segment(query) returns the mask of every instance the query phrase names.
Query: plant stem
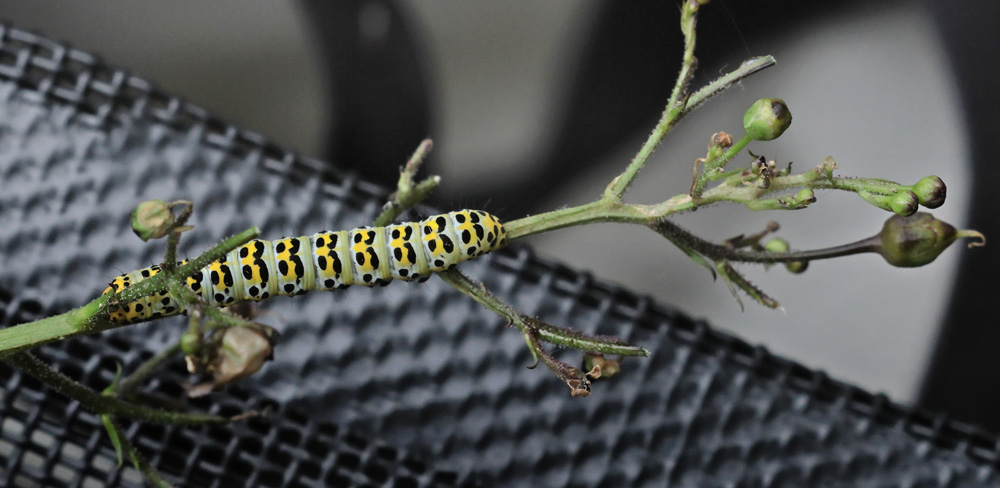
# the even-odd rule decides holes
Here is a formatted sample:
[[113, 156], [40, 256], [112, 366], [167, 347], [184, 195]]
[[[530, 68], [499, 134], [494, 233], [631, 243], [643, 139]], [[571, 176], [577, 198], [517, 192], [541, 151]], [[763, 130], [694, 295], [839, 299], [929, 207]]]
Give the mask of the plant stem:
[[614, 337], [588, 335], [546, 323], [536, 318], [524, 315], [486, 290], [483, 285], [472, 280], [453, 267], [452, 269], [437, 274], [445, 281], [460, 291], [507, 320], [522, 332], [547, 342], [562, 346], [586, 351], [627, 356], [649, 356], [648, 351], [643, 348], [630, 345]]
[[737, 69], [722, 76], [700, 89], [689, 97], [682, 113], [683, 116], [689, 113], [713, 96], [748, 77], [776, 64], [775, 59], [769, 55], [746, 59]]
[[373, 221], [373, 226], [379, 227], [387, 225], [395, 220], [402, 212], [423, 200], [435, 189], [440, 182], [440, 176], [432, 176], [415, 185], [413, 183], [420, 166], [432, 148], [432, 143], [431, 139], [425, 139], [417, 148], [401, 172], [397, 185], [397, 191], [393, 193], [384, 207], [382, 213]]
[[685, 246], [715, 261], [721, 260], [762, 263], [782, 263], [826, 259], [870, 252], [878, 252], [880, 239], [878, 235], [851, 243], [832, 247], [812, 250], [781, 252], [758, 251], [736, 248], [707, 241], [696, 236], [686, 231], [667, 219], [662, 219], [649, 227], [672, 241], [678, 241]]
[[47, 365], [28, 352], [22, 352], [2, 358], [7, 362], [61, 394], [76, 400], [95, 413], [159, 423], [167, 423], [175, 425], [224, 425], [230, 422], [229, 418], [209, 414], [173, 412], [141, 406], [112, 397], [103, 395], [71, 379]]
[[[183, 231], [172, 230], [167, 238], [167, 243], [164, 257], [164, 261], [161, 266], [164, 271], [171, 272], [176, 268], [176, 251], [181, 235]], [[172, 205], [182, 205], [182, 209], [176, 218], [173, 228], [185, 228], [189, 229], [189, 227], [185, 227], [186, 222], [193, 212], [193, 203], [185, 200], [179, 200], [172, 203]]]
[[[836, 165], [830, 157], [813, 169], [802, 174], [773, 177], [769, 187], [761, 188], [752, 183], [739, 183], [739, 175], [734, 175], [721, 184], [705, 191], [700, 198], [696, 199], [687, 194], [680, 194], [658, 204], [630, 204], [604, 199], [582, 205], [557, 210], [531, 216], [505, 223], [508, 239], [513, 240], [566, 227], [598, 222], [614, 222], [645, 225], [649, 226], [670, 215], [725, 201], [742, 204], [756, 210], [761, 209], [761, 197], [778, 192], [795, 190], [800, 188], [844, 190], [854, 192], [869, 191], [873, 188], [880, 192], [891, 192], [890, 186], [903, 187], [890, 181], [871, 178], [850, 178], [830, 175]], [[773, 208], [782, 208], [776, 202]]]
[[695, 69], [696, 61], [694, 54], [696, 35], [696, 13], [699, 6], [698, 2], [689, 0], [685, 2], [682, 8], [681, 23], [681, 29], [685, 39], [682, 65], [666, 107], [659, 122], [624, 172], [613, 180], [604, 193], [604, 200], [619, 200], [644, 166], [649, 157], [672, 127], [678, 122], [684, 112], [688, 90]]
[[[92, 334], [132, 324], [112, 323], [101, 316], [109, 302], [114, 299], [121, 303], [127, 303], [144, 296], [148, 296], [166, 289], [170, 274], [162, 272], [114, 295], [103, 295], [81, 307], [62, 314], [6, 328], [0, 330], [0, 360], [15, 353], [55, 341], [82, 334]], [[183, 266], [177, 268], [176, 275], [185, 276], [192, 274], [233, 249], [259, 236], [259, 229], [253, 227], [231, 237]]]
[[137, 389], [146, 379], [172, 359], [177, 353], [181, 351], [180, 344], [178, 343], [164, 349], [148, 360], [143, 363], [129, 376], [119, 382], [114, 391], [117, 396], [122, 397], [127, 397]]
[[182, 266], [177, 267], [173, 274], [162, 272], [150, 278], [141, 281], [113, 296], [104, 295], [118, 303], [128, 303], [137, 299], [158, 293], [167, 289], [167, 281], [176, 276], [185, 277], [194, 274], [214, 261], [222, 258], [230, 251], [242, 245], [259, 236], [261, 231], [256, 227], [251, 227], [223, 241]]
[[172, 488], [174, 485], [164, 478], [145, 458], [127, 438], [123, 431], [122, 426], [116, 421], [112, 419], [113, 429], [109, 429], [110, 434], [116, 436], [118, 445], [126, 451], [135, 466], [152, 485], [158, 488]]

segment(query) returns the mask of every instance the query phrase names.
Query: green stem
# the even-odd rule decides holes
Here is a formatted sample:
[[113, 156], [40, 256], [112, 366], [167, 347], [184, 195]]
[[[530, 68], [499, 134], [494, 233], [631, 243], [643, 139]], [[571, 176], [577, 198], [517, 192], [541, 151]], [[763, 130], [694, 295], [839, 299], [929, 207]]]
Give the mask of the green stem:
[[135, 419], [145, 421], [178, 425], [224, 425], [229, 423], [232, 419], [210, 414], [173, 412], [141, 406], [112, 397], [103, 395], [83, 385], [76, 382], [57, 371], [27, 352], [6, 356], [2, 359], [61, 394], [76, 400], [95, 413]]
[[174, 485], [164, 478], [145, 458], [127, 438], [124, 434], [121, 426], [116, 420], [111, 420], [114, 429], [109, 429], [109, 433], [117, 437], [117, 444], [127, 452], [134, 465], [143, 475], [152, 486], [159, 488], [173, 488]]
[[140, 365], [130, 376], [119, 382], [114, 391], [118, 397], [126, 397], [132, 394], [146, 379], [172, 359], [181, 349], [179, 342], [161, 351], [151, 358]]
[[730, 147], [723, 153], [715, 157], [711, 156], [722, 149], [716, 145], [709, 148], [709, 159], [704, 162], [704, 167], [702, 173], [697, 173], [691, 189], [689, 193], [695, 201], [700, 199], [706, 185], [710, 182], [724, 177], [731, 173], [723, 173], [722, 170], [727, 162], [735, 156], [747, 146], [752, 140], [749, 136], [745, 135]]
[[[131, 324], [115, 323], [110, 322], [101, 316], [110, 300], [114, 299], [121, 303], [127, 303], [144, 296], [149, 296], [167, 288], [168, 274], [162, 272], [115, 295], [103, 295], [81, 307], [62, 314], [6, 328], [0, 330], [0, 360], [9, 355], [48, 343], [77, 335], [97, 333]], [[183, 266], [177, 268], [176, 275], [189, 276], [233, 249], [251, 240], [259, 235], [259, 229], [253, 227], [230, 238]]]
[[214, 261], [222, 258], [230, 251], [242, 245], [259, 236], [261, 231], [256, 227], [251, 227], [223, 241], [184, 265], [177, 267], [174, 274], [160, 273], [150, 278], [141, 281], [115, 295], [113, 299], [118, 303], [128, 303], [143, 297], [154, 295], [167, 289], [167, 282], [173, 276], [187, 277], [194, 274]]
[[627, 356], [648, 357], [649, 351], [641, 347], [631, 345], [613, 336], [588, 335], [569, 329], [560, 328], [534, 318], [521, 316], [536, 334], [539, 340], [591, 353], [612, 354]]
[[[725, 201], [742, 204], [754, 209], [762, 209], [759, 203], [761, 197], [772, 193], [803, 188], [840, 190], [856, 192], [870, 190], [869, 184], [879, 191], [884, 191], [893, 182], [871, 178], [844, 178], [830, 175], [837, 165], [828, 157], [822, 164], [807, 172], [795, 175], [773, 177], [769, 188], [762, 188], [751, 183], [742, 183], [737, 174], [724, 183], [707, 190], [697, 199], [687, 194], [677, 195], [661, 203], [649, 205], [639, 204], [629, 204], [604, 199], [594, 202], [535, 215], [512, 221], [505, 224], [509, 240], [514, 240], [545, 232], [567, 227], [597, 222], [611, 222], [652, 225], [661, 219], [670, 215]], [[781, 206], [775, 203], [774, 208]]]
[[655, 231], [666, 237], [673, 242], [677, 242], [715, 261], [725, 260], [730, 261], [765, 263], [781, 263], [827, 259], [870, 252], [878, 252], [880, 240], [878, 235], [851, 243], [832, 247], [812, 250], [781, 252], [758, 251], [736, 248], [707, 241], [692, 234], [666, 219], [663, 219], [649, 226]]
[[682, 113], [683, 116], [689, 113], [713, 96], [721, 92], [748, 77], [758, 72], [775, 65], [776, 61], [773, 57], [769, 55], [753, 58], [745, 61], [735, 70], [724, 75], [700, 89], [689, 97]]
[[536, 318], [524, 315], [486, 290], [483, 285], [472, 280], [453, 267], [452, 269], [437, 274], [445, 281], [460, 291], [507, 320], [513, 325], [519, 328], [523, 334], [529, 335], [553, 344], [586, 351], [627, 356], [649, 356], [648, 351], [643, 348], [630, 345], [614, 337], [588, 335], [546, 323]]
[[[167, 240], [164, 261], [160, 267], [167, 272], [173, 272], [176, 267], [176, 251], [181, 235], [183, 231], [174, 230], [167, 236]], [[182, 205], [182, 208], [173, 225], [173, 229], [184, 228], [187, 221], [193, 211], [193, 203], [185, 200], [179, 200], [172, 203], [172, 205]]]
[[433, 145], [431, 139], [425, 139], [417, 148], [401, 172], [397, 185], [397, 190], [391, 195], [382, 212], [374, 221], [373, 226], [379, 227], [387, 225], [395, 220], [402, 212], [423, 200], [435, 189], [440, 182], [440, 176], [432, 176], [414, 185], [415, 176]]
[[540, 345], [538, 336], [527, 331], [524, 336], [526, 342], [537, 361], [539, 357], [553, 373], [570, 387], [572, 396], [576, 397], [589, 395], [591, 391], [591, 385], [585, 374], [576, 368], [556, 359]]
[[668, 132], [680, 119], [685, 110], [686, 100], [689, 85], [694, 72], [696, 61], [694, 54], [696, 35], [696, 13], [700, 4], [694, 1], [686, 1], [682, 8], [681, 23], [681, 29], [685, 39], [682, 66], [665, 109], [658, 124], [624, 172], [613, 180], [604, 193], [604, 200], [619, 200], [644, 166], [650, 156]]

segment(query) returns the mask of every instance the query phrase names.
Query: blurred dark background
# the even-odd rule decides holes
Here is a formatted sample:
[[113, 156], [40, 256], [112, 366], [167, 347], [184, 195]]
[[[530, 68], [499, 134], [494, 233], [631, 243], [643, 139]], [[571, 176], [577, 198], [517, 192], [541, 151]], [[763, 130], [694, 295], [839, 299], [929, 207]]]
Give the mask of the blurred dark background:
[[[17, 27], [32, 29], [104, 57], [221, 116], [297, 150], [386, 185], [394, 184], [398, 168], [421, 139], [432, 136], [437, 146], [426, 168], [445, 179], [433, 202], [442, 208], [479, 207], [508, 218], [591, 200], [628, 161], [658, 117], [677, 71], [681, 44], [677, 1], [607, 1], [427, 2], [382, 0], [285, 3], [187, 0], [168, 4], [5, 2], [0, 15]], [[697, 87], [755, 55], [774, 54], [779, 65], [742, 83], [692, 115], [661, 148], [628, 197], [634, 201], [658, 201], [687, 190], [693, 160], [703, 155], [709, 136], [718, 129], [738, 133], [743, 111], [754, 99], [773, 95], [787, 100], [796, 121], [782, 139], [751, 149], [803, 170], [832, 154], [845, 175], [876, 176], [911, 183], [928, 174], [938, 174], [949, 184], [949, 202], [934, 214], [956, 224], [999, 236], [987, 185], [999, 181], [988, 150], [997, 128], [998, 26], [1000, 5], [986, 1], [864, 2], [840, 0], [820, 3], [715, 1], [703, 8], [699, 26]], [[971, 251], [957, 246], [934, 264], [918, 270], [893, 270], [872, 256], [815, 264], [802, 277], [750, 268], [750, 277], [783, 302], [786, 314], [751, 305], [742, 313], [726, 290], [666, 243], [644, 230], [602, 224], [539, 237], [531, 242], [540, 251], [706, 318], [714, 325], [845, 380], [1000, 430], [1000, 334], [987, 306], [999, 290], [993, 278], [1000, 265], [991, 247]], [[835, 245], [875, 233], [887, 216], [850, 195], [822, 194], [814, 209], [781, 215], [756, 215], [738, 208], [718, 207], [679, 217], [678, 222], [714, 240], [761, 229], [768, 220], [779, 220], [795, 248]]]

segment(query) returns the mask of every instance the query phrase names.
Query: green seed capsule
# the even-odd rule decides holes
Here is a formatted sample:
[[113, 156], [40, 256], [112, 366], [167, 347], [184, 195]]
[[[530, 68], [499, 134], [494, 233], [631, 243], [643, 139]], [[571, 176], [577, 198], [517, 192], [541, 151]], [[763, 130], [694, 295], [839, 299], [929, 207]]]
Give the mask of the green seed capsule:
[[744, 126], [747, 136], [754, 140], [763, 141], [772, 140], [780, 136], [791, 124], [792, 116], [785, 102], [780, 99], [765, 99], [757, 100], [746, 112], [744, 118]]
[[[790, 251], [790, 246], [788, 242], [781, 238], [772, 238], [763, 245], [763, 248], [767, 251], [777, 253], [782, 253]], [[786, 262], [785, 266], [788, 271], [794, 274], [798, 274], [804, 272], [808, 266], [808, 261], [794, 261], [792, 262]]]
[[878, 251], [889, 264], [899, 267], [915, 267], [922, 266], [931, 262], [957, 239], [958, 231], [948, 223], [936, 219], [929, 213], [919, 212], [907, 217], [901, 216], [893, 216], [888, 219], [879, 235], [879, 246]]

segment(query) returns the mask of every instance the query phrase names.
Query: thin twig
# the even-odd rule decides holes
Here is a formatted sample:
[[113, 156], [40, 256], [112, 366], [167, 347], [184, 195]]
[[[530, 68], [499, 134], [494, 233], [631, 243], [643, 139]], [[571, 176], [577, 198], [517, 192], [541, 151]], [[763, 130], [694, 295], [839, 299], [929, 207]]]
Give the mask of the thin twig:
[[96, 413], [157, 423], [163, 423], [175, 425], [224, 425], [231, 422], [230, 418], [209, 414], [174, 412], [146, 407], [101, 394], [71, 379], [52, 368], [28, 352], [21, 352], [2, 359], [61, 394], [78, 401], [87, 408]]
[[115, 390], [115, 394], [120, 397], [127, 397], [133, 393], [146, 379], [162, 367], [181, 351], [179, 343], [168, 347], [158, 353], [148, 360], [144, 362], [130, 375], [117, 384]]

